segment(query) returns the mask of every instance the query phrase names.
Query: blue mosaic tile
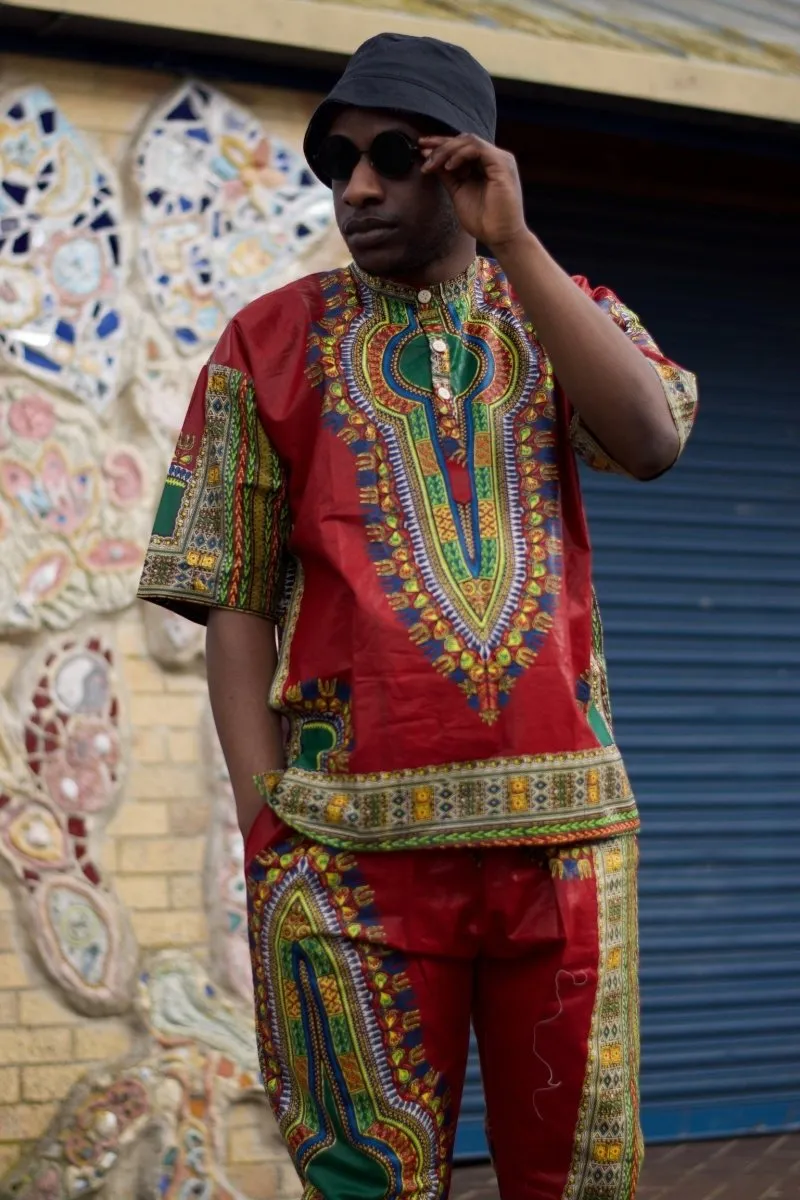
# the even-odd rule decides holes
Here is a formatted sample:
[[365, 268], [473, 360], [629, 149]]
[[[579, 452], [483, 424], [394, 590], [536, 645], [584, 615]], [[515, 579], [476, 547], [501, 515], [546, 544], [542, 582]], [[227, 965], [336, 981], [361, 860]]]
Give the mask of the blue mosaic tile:
[[119, 303], [121, 281], [120, 244], [120, 205], [112, 171], [67, 120], [45, 89], [36, 86], [17, 91], [0, 102], [0, 309], [0, 354], [12, 365], [67, 390], [100, 414], [114, 398], [118, 385], [119, 357], [124, 332]]
[[139, 269], [156, 314], [176, 348], [187, 355], [212, 348], [228, 320], [252, 299], [302, 273], [302, 258], [331, 226], [333, 215], [330, 193], [310, 174], [300, 153], [270, 136], [252, 113], [211, 87], [189, 80], [161, 104], [146, 125], [133, 154], [134, 174], [139, 187], [141, 228]]

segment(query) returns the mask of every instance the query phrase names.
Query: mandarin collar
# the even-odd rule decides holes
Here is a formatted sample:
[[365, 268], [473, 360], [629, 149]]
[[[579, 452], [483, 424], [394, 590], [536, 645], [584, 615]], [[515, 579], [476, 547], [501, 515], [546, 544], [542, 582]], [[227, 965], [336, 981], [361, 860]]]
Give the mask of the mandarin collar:
[[350, 264], [350, 271], [359, 282], [372, 291], [417, 305], [428, 306], [435, 301], [451, 302], [469, 294], [476, 277], [480, 260], [476, 258], [465, 271], [454, 277], [442, 282], [415, 287], [371, 275], [364, 271], [354, 262]]

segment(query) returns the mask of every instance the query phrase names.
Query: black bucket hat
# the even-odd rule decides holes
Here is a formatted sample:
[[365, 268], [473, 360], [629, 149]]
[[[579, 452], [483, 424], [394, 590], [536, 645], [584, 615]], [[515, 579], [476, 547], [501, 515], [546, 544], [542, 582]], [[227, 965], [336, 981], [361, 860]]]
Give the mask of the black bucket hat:
[[328, 187], [331, 181], [318, 172], [315, 163], [316, 152], [329, 130], [338, 111], [345, 107], [395, 111], [424, 118], [453, 133], [472, 133], [493, 143], [496, 131], [496, 97], [491, 77], [472, 55], [461, 47], [432, 38], [383, 32], [363, 43], [350, 59], [342, 76], [312, 116], [304, 140], [304, 153], [309, 166]]

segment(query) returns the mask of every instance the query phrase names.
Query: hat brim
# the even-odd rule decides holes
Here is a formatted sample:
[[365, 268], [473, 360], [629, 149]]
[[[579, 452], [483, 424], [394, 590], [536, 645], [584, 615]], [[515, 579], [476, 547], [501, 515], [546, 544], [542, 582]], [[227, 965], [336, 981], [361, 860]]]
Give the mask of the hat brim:
[[453, 134], [471, 132], [485, 138], [493, 136], [490, 129], [476, 129], [474, 119], [445, 97], [417, 83], [384, 75], [376, 76], [361, 74], [348, 78], [342, 78], [313, 114], [304, 138], [303, 151], [310, 168], [322, 183], [330, 188], [331, 180], [318, 170], [315, 160], [318, 149], [329, 131], [338, 113], [344, 108], [352, 107], [377, 111], [393, 111], [435, 122]]

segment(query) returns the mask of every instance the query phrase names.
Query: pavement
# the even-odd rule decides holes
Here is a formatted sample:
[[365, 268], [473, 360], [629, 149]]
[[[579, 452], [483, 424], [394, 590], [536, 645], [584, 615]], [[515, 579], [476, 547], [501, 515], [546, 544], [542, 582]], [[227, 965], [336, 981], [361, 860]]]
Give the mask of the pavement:
[[[668, 1146], [661, 1145], [648, 1148], [636, 1200], [800, 1200], [800, 1133], [779, 1136], [753, 1137], [730, 1141], [694, 1142]], [[489, 1166], [456, 1167], [451, 1200], [500, 1200], [493, 1172]]]

